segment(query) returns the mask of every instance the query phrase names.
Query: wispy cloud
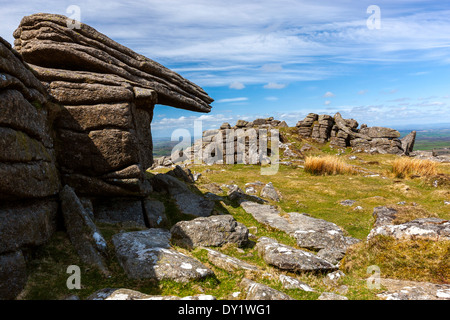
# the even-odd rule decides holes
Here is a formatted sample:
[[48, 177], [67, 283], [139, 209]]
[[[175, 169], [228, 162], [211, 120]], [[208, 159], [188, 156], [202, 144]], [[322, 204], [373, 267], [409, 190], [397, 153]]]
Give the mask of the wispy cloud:
[[217, 100], [216, 103], [224, 103], [241, 102], [246, 101], [249, 99], [246, 97], [238, 97], [236, 98], [229, 98]]
[[286, 87], [286, 84], [279, 83], [273, 82], [269, 82], [269, 83], [263, 86], [266, 89], [282, 89]]
[[236, 81], [234, 82], [232, 82], [229, 86], [230, 90], [231, 89], [241, 90], [245, 88], [245, 86], [242, 82]]
[[328, 98], [333, 97], [336, 95], [334, 94], [333, 93], [328, 91], [328, 92], [325, 93], [323, 97], [324, 97]]

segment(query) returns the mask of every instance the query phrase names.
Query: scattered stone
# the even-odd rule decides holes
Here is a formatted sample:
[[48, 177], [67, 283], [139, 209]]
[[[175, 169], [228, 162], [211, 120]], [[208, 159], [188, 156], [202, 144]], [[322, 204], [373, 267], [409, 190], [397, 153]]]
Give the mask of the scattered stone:
[[419, 219], [416, 219], [402, 224], [396, 225], [387, 224], [376, 227], [371, 230], [367, 238], [369, 240], [377, 235], [391, 236], [398, 240], [421, 239], [427, 240], [442, 241], [450, 240], [450, 221], [438, 218], [423, 218]]
[[271, 182], [269, 182], [269, 183], [265, 185], [261, 191], [260, 196], [264, 198], [268, 198], [274, 201], [279, 202], [280, 200], [278, 193]]
[[61, 202], [61, 210], [63, 214], [65, 227], [71, 242], [83, 262], [98, 267], [102, 272], [107, 272], [107, 270], [103, 257], [106, 253], [107, 245], [105, 240], [85, 210], [77, 196], [72, 188], [67, 185], [61, 190], [59, 195]]
[[229, 272], [234, 272], [238, 270], [244, 270], [256, 272], [260, 272], [259, 268], [253, 265], [241, 260], [234, 257], [229, 256], [212, 249], [207, 248], [208, 254], [208, 258], [212, 264]]
[[380, 278], [380, 284], [388, 290], [376, 295], [385, 300], [450, 300], [450, 285], [446, 284], [437, 284], [426, 282], [407, 281], [403, 280]]
[[258, 241], [255, 247], [259, 254], [261, 255], [265, 262], [282, 270], [286, 270], [295, 272], [308, 271], [318, 271], [318, 272], [335, 270], [336, 266], [325, 260], [309, 252], [278, 243], [276, 240], [266, 237], [261, 237]]
[[363, 207], [361, 206], [356, 206], [353, 210], [355, 211], [359, 211], [363, 210]]
[[279, 279], [285, 289], [298, 289], [309, 292], [315, 292], [315, 290], [308, 285], [303, 282], [302, 282], [295, 278], [283, 274], [279, 274]]
[[263, 284], [255, 282], [244, 277], [240, 284], [242, 288], [243, 287], [246, 292], [246, 300], [294, 300], [293, 298], [286, 294]]
[[245, 197], [245, 194], [237, 185], [233, 184], [235, 185], [230, 186], [228, 193], [227, 192], [228, 198], [232, 201], [238, 201]]
[[339, 203], [344, 206], [352, 206], [355, 202], [356, 204], [356, 200], [342, 200], [344, 201], [340, 201]]
[[344, 296], [333, 293], [325, 292], [323, 292], [319, 297], [317, 300], [348, 300], [348, 298]]
[[342, 271], [338, 270], [327, 274], [325, 278], [323, 280], [324, 284], [333, 287], [337, 286], [339, 282], [345, 275]]
[[138, 231], [125, 233], [120, 233], [113, 236], [112, 241], [115, 247], [116, 255], [121, 265], [129, 277], [133, 279], [138, 279], [151, 278], [160, 281], [160, 280], [169, 279], [179, 282], [185, 283], [191, 280], [198, 279], [213, 275], [213, 272], [196, 259], [185, 255], [171, 248], [169, 241], [171, 234], [168, 230], [154, 228], [142, 231]]
[[444, 205], [450, 205], [450, 201], [444, 201]]
[[246, 244], [248, 240], [248, 229], [242, 224], [238, 222], [230, 215], [215, 215], [217, 216], [201, 217], [188, 221], [181, 221], [175, 224], [170, 230], [172, 242], [178, 246], [190, 249], [200, 246], [221, 246], [227, 243], [234, 243], [241, 247]]
[[374, 226], [377, 227], [392, 224], [393, 220], [395, 220], [397, 214], [397, 210], [384, 206], [378, 206], [380, 207], [375, 207], [372, 216], [376, 219], [375, 222]]

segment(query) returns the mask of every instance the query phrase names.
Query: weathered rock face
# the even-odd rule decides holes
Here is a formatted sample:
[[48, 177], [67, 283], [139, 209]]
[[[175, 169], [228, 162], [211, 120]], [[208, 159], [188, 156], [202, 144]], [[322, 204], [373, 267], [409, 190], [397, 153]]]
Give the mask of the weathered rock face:
[[213, 275], [213, 272], [196, 259], [187, 256], [171, 248], [169, 241], [170, 239], [170, 232], [166, 230], [154, 228], [148, 230], [124, 233], [119, 233], [113, 236], [112, 241], [115, 247], [117, 258], [127, 274], [130, 278], [137, 279], [152, 278], [156, 280], [171, 279], [178, 282], [186, 282], [190, 280], [203, 278], [207, 276]]
[[399, 140], [400, 134], [398, 131], [389, 128], [381, 127], [369, 127], [363, 125], [358, 129], [358, 122], [353, 119], [343, 119], [339, 112], [332, 117], [328, 115], [320, 115], [311, 113], [306, 116], [304, 120], [298, 122], [297, 125], [299, 135], [306, 138], [310, 138], [320, 143], [324, 143], [328, 141], [334, 146], [344, 148], [351, 147], [355, 150], [371, 152], [398, 154], [404, 154], [408, 155], [413, 149], [415, 137], [415, 132], [413, 132], [401, 140]]
[[202, 112], [209, 112], [212, 99], [199, 87], [159, 64], [134, 52], [110, 39], [89, 26], [81, 24], [79, 29], [67, 28], [67, 18], [59, 15], [45, 14], [36, 14], [23, 18], [18, 28], [14, 33], [16, 49], [31, 66], [47, 89], [53, 100], [61, 105], [61, 109], [55, 121], [57, 154], [63, 181], [74, 188], [78, 194], [105, 196], [144, 196], [151, 192], [151, 188], [144, 179], [142, 172], [152, 165], [152, 145], [150, 125], [153, 115], [153, 108], [156, 103]]
[[243, 224], [239, 223], [230, 215], [218, 215], [220, 216], [202, 217], [189, 221], [180, 221], [171, 228], [171, 241], [179, 246], [191, 249], [200, 246], [221, 246], [227, 243], [234, 243], [242, 247], [248, 240], [248, 230]]
[[66, 185], [60, 193], [61, 207], [64, 219], [64, 223], [71, 242], [77, 251], [83, 262], [95, 266], [105, 273], [107, 270], [103, 258], [106, 253], [107, 245], [105, 240], [88, 214], [73, 189]]
[[52, 106], [44, 87], [29, 69], [20, 56], [4, 39], [0, 38], [0, 177], [0, 280], [0, 299], [12, 299], [20, 292], [26, 281], [25, 265], [21, 251], [22, 247], [32, 247], [45, 243], [56, 229], [57, 202], [55, 196], [60, 188], [60, 181], [55, 162], [55, 154], [53, 140], [49, 130]]

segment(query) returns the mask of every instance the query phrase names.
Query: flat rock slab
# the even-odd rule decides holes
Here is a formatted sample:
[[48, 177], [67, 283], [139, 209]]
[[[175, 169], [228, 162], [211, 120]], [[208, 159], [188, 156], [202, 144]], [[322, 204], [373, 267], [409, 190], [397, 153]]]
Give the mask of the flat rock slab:
[[246, 300], [294, 300], [293, 298], [286, 294], [280, 291], [274, 289], [266, 285], [259, 283], [253, 281], [246, 278], [244, 278], [240, 284], [245, 290], [247, 294], [246, 296]]
[[408, 240], [419, 239], [439, 241], [444, 240], [450, 240], [450, 221], [437, 218], [421, 218], [397, 225], [386, 224], [372, 229], [367, 238], [369, 240], [377, 235], [381, 235], [393, 237], [398, 240]]
[[200, 246], [221, 246], [228, 243], [234, 243], [241, 247], [248, 242], [248, 230], [243, 224], [239, 223], [230, 215], [215, 215], [217, 216], [204, 217], [200, 217], [190, 221], [181, 221], [175, 224], [170, 230], [172, 235], [171, 239], [173, 243], [185, 248], [191, 249]]
[[446, 284], [437, 284], [426, 282], [407, 281], [403, 280], [380, 278], [380, 284], [388, 290], [377, 295], [377, 296], [385, 300], [450, 300], [450, 285]]
[[324, 220], [311, 217], [307, 215], [294, 212], [288, 213], [286, 217], [281, 216], [279, 211], [273, 206], [260, 204], [248, 201], [245, 201], [240, 204], [246, 212], [251, 214], [258, 222], [268, 225], [273, 228], [283, 231], [292, 236], [297, 240], [297, 244], [301, 247], [316, 250], [325, 249], [323, 248], [332, 249], [331, 248], [344, 250], [350, 245], [360, 241], [354, 238], [344, 236], [343, 231], [335, 224]]
[[117, 257], [121, 265], [129, 277], [135, 279], [153, 278], [157, 280], [170, 279], [179, 282], [187, 282], [191, 280], [198, 279], [213, 275], [213, 272], [197, 260], [173, 249], [169, 243], [171, 235], [168, 230], [155, 228], [142, 231], [124, 233], [120, 233], [113, 236], [112, 241], [115, 247]]
[[88, 297], [87, 300], [216, 300], [215, 296], [199, 294], [198, 295], [182, 297], [174, 296], [149, 295], [133, 290], [123, 288], [117, 289], [110, 288], [106, 288], [97, 291]]
[[253, 265], [241, 260], [234, 257], [229, 256], [215, 250], [207, 248], [206, 249], [208, 253], [208, 258], [212, 264], [227, 271], [232, 272], [240, 270], [245, 270], [257, 272], [261, 271], [257, 266]]
[[255, 247], [266, 263], [274, 266], [282, 270], [286, 270], [296, 272], [310, 271], [319, 272], [325, 272], [337, 270], [336, 266], [312, 253], [279, 243], [275, 240], [267, 237], [261, 237], [258, 241]]

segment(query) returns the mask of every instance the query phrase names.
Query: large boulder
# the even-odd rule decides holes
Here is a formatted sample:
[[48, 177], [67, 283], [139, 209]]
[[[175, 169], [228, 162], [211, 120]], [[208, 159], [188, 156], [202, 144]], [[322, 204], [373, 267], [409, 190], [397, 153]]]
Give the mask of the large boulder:
[[314, 250], [337, 250], [345, 252], [348, 246], [359, 242], [359, 240], [351, 237], [345, 236], [341, 228], [335, 224], [321, 219], [311, 217], [307, 215], [294, 212], [288, 213], [286, 217], [281, 215], [279, 210], [273, 206], [260, 204], [248, 201], [244, 201], [241, 205], [245, 211], [253, 216], [260, 223], [268, 225], [273, 228], [278, 230], [283, 231], [292, 236], [297, 240], [297, 244], [301, 247]]
[[238, 222], [230, 215], [214, 215], [216, 216], [204, 217], [200, 217], [190, 221], [181, 221], [175, 224], [171, 229], [171, 241], [178, 246], [191, 249], [200, 246], [222, 246], [228, 243], [233, 243], [242, 246], [246, 244], [248, 240], [248, 229], [242, 224]]
[[158, 280], [170, 279], [179, 282], [187, 282], [191, 280], [199, 279], [213, 275], [213, 272], [199, 261], [173, 249], [170, 244], [170, 232], [167, 230], [154, 228], [146, 230], [124, 233], [119, 233], [113, 236], [112, 241], [115, 247], [116, 255], [121, 265], [129, 277], [133, 279], [144, 279], [148, 278]]

